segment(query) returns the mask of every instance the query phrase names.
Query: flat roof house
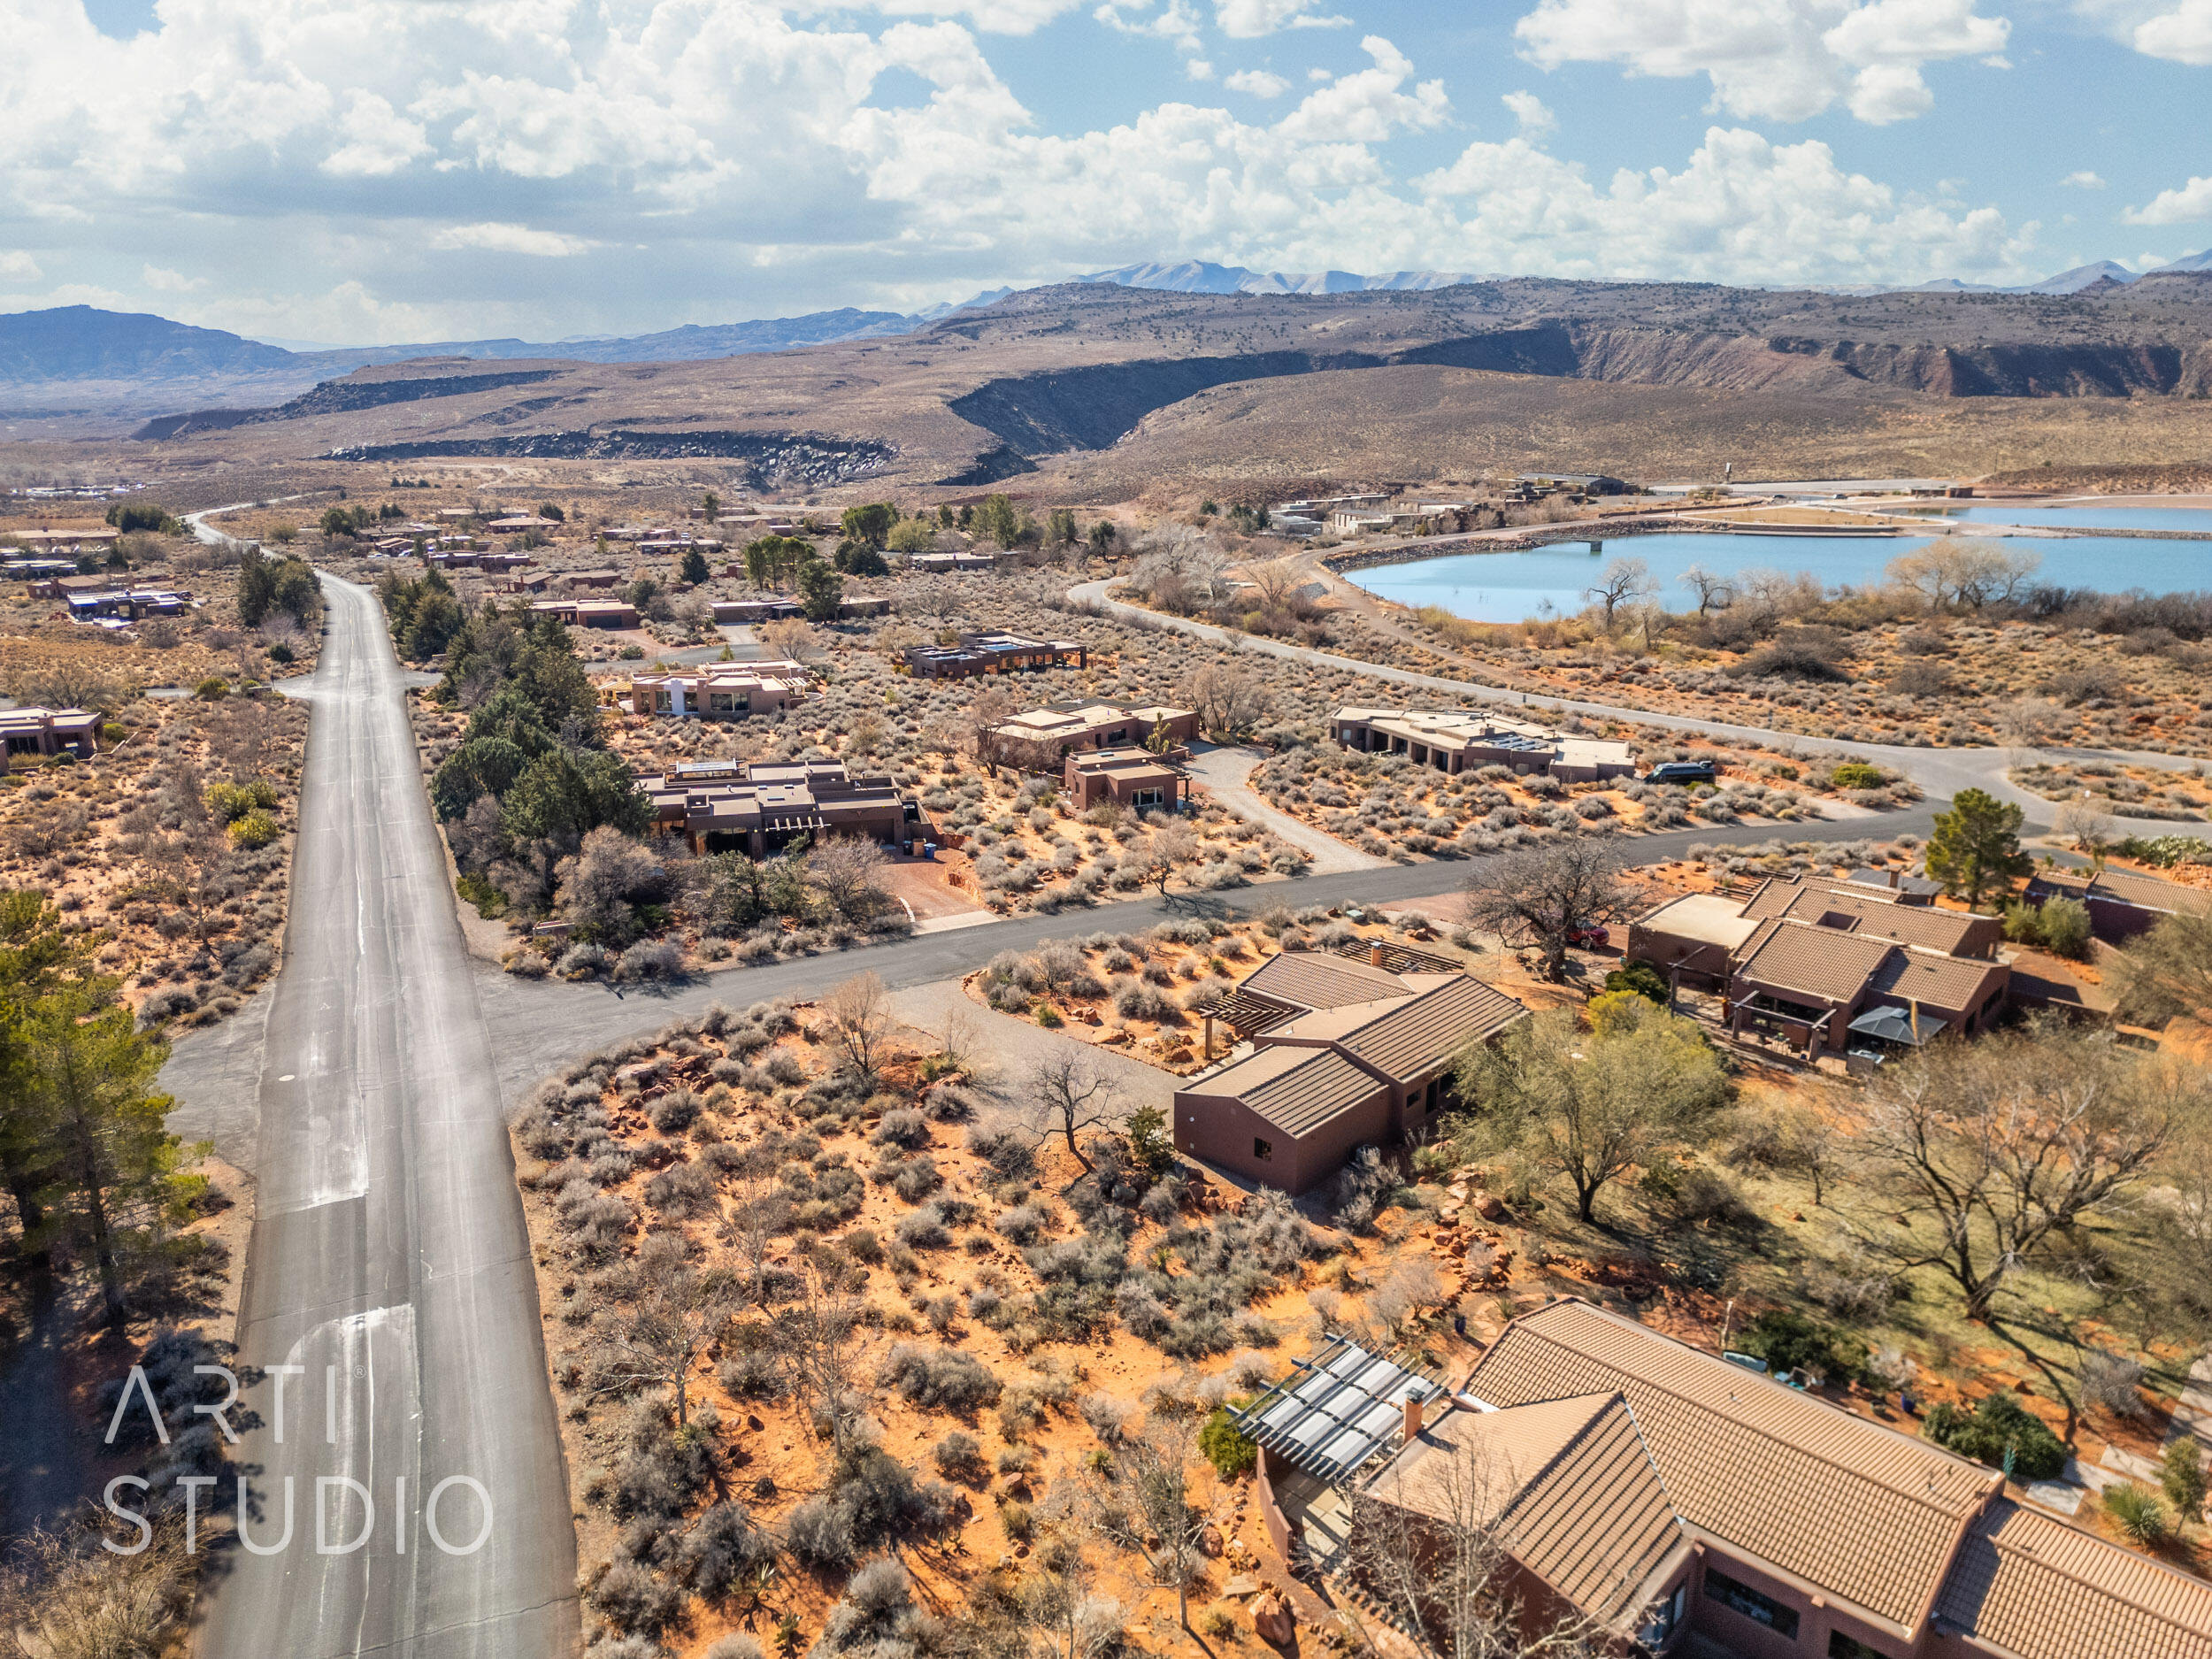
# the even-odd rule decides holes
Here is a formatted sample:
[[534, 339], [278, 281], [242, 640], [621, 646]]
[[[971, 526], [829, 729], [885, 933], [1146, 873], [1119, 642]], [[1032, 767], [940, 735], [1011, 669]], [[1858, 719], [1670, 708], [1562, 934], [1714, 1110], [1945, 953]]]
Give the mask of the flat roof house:
[[1171, 746], [1179, 747], [1198, 735], [1199, 718], [1194, 711], [1165, 706], [1131, 707], [1092, 699], [1048, 704], [1023, 713], [993, 731], [998, 757], [1007, 763], [1033, 772], [1056, 772], [1069, 755], [1080, 751], [1145, 744], [1158, 728], [1164, 727]]
[[1499, 764], [1517, 773], [1544, 772], [1571, 782], [1594, 781], [1635, 772], [1635, 763], [1625, 742], [1559, 735], [1533, 725], [1477, 710], [1432, 711], [1347, 707], [1337, 710], [1331, 721], [1332, 736], [1347, 747], [1361, 752], [1407, 754], [1416, 764], [1452, 774]]
[[1422, 1524], [1449, 1525], [1455, 1495], [1506, 1548], [1511, 1583], [1545, 1614], [1579, 1614], [1612, 1631], [1617, 1651], [1796, 1659], [2212, 1659], [2212, 1586], [2101, 1540], [2008, 1495], [2002, 1475], [1582, 1301], [1568, 1297], [1511, 1321], [1455, 1394], [1344, 1343], [1331, 1347], [1239, 1414], [1239, 1427], [1261, 1444], [1261, 1512], [1279, 1542], [1317, 1556], [1324, 1571], [1343, 1570], [1350, 1524], [1338, 1493], [1347, 1486]]
[[1077, 812], [1085, 811], [1110, 799], [1132, 810], [1174, 810], [1189, 797], [1189, 775], [1167, 759], [1141, 748], [1124, 747], [1069, 753], [1062, 763], [1062, 784]]
[[49, 757], [67, 751], [85, 759], [92, 758], [96, 749], [96, 736], [101, 719], [99, 713], [73, 709], [57, 710], [35, 706], [0, 710], [0, 740], [4, 740], [4, 755], [11, 760], [19, 756]]
[[646, 672], [634, 675], [629, 681], [627, 701], [632, 712], [681, 718], [735, 718], [778, 710], [794, 705], [807, 694], [810, 678], [802, 664], [787, 661], [766, 661], [737, 665], [718, 665], [686, 672]]
[[532, 611], [552, 615], [558, 620], [579, 626], [607, 628], [631, 628], [638, 626], [639, 618], [635, 607], [626, 602], [600, 601], [557, 600], [534, 602], [531, 606]]
[[1214, 1014], [1249, 1038], [1251, 1048], [1189, 1079], [1172, 1098], [1175, 1146], [1205, 1162], [1296, 1194], [1334, 1174], [1358, 1146], [1392, 1141], [1425, 1123], [1448, 1101], [1450, 1063], [1464, 1041], [1493, 1039], [1528, 1014], [1524, 1005], [1440, 958], [1419, 958], [1404, 972], [1324, 952], [1282, 952], [1247, 977]]
[[954, 679], [1065, 665], [1087, 666], [1087, 648], [1073, 641], [1044, 641], [1002, 632], [962, 632], [956, 647], [910, 647], [903, 655], [907, 672], [920, 678]]
[[652, 803], [656, 833], [681, 835], [695, 854], [741, 851], [758, 856], [780, 849], [799, 836], [863, 835], [884, 844], [909, 839], [921, 821], [918, 805], [898, 791], [888, 775], [852, 775], [839, 761], [757, 765], [734, 760], [678, 764], [663, 775], [641, 778], [638, 785]]

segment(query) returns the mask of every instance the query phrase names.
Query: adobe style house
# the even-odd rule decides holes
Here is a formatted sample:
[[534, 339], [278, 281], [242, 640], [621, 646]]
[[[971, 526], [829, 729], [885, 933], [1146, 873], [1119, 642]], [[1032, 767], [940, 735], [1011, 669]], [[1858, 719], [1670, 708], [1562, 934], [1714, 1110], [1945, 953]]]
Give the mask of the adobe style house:
[[2108, 943], [2124, 944], [2172, 914], [2200, 911], [2212, 904], [2212, 894], [2131, 871], [2094, 871], [2040, 870], [2031, 879], [2024, 894], [2029, 902], [2039, 904], [2061, 896], [2084, 904], [2088, 910], [2093, 936]]
[[1885, 1053], [1923, 1045], [1942, 1033], [1970, 1034], [1985, 1030], [2005, 1010], [2011, 984], [2010, 965], [1994, 959], [2002, 928], [1998, 919], [1910, 902], [1903, 890], [1810, 876], [1798, 880], [1771, 880], [1729, 892], [1685, 895], [1659, 905], [1631, 923], [1624, 958], [1648, 964], [1684, 986], [1724, 989], [1731, 1029], [1757, 1029], [1778, 1033], [1811, 1056], [1820, 1051]]
[[1104, 702], [1079, 700], [1050, 704], [1025, 712], [992, 731], [996, 757], [1005, 764], [1039, 772], [1057, 772], [1071, 753], [1121, 747], [1145, 747], [1157, 732], [1164, 732], [1170, 750], [1177, 750], [1198, 735], [1199, 718], [1194, 711], [1165, 706], [1129, 707]]
[[[1441, 959], [1396, 948], [1395, 964], [1316, 951], [1285, 951], [1261, 965], [1207, 1016], [1206, 1052], [1211, 1053], [1213, 1020], [1220, 1019], [1249, 1041], [1250, 1048], [1188, 1079], [1173, 1095], [1173, 1143], [1196, 1158], [1296, 1195], [1332, 1176], [1363, 1145], [1384, 1145], [1419, 1128], [1448, 1102], [1452, 1059], [1467, 1039], [1492, 1040], [1528, 1014], [1523, 1004]], [[1389, 947], [1371, 953], [1392, 961]]]
[[83, 759], [92, 759], [96, 750], [96, 736], [101, 720], [99, 713], [73, 709], [55, 710], [37, 706], [0, 710], [0, 740], [4, 740], [4, 755], [10, 764], [18, 757], [46, 757], [67, 752]]
[[[773, 712], [794, 705], [807, 695], [810, 679], [807, 670], [795, 661], [778, 660], [737, 664], [710, 665], [691, 671], [644, 672], [631, 676], [626, 700], [633, 713], [711, 719], [741, 718], [753, 714]], [[619, 687], [610, 687], [610, 695], [621, 697]]]
[[1112, 748], [1087, 752], [1070, 752], [1062, 763], [1062, 785], [1074, 810], [1081, 813], [1109, 800], [1132, 810], [1175, 810], [1189, 798], [1189, 775], [1164, 757], [1141, 748]]
[[2212, 1586], [2099, 1539], [2008, 1494], [2003, 1475], [1571, 1297], [1510, 1322], [1457, 1392], [1338, 1340], [1238, 1415], [1239, 1428], [1260, 1444], [1260, 1510], [1277, 1544], [1330, 1573], [1346, 1571], [1352, 1530], [1371, 1510], [1344, 1494], [1398, 1511], [1414, 1536], [1471, 1509], [1507, 1551], [1510, 1585], [1540, 1622], [1578, 1614], [1613, 1632], [1612, 1651], [1778, 1659], [2212, 1659]]
[[956, 679], [1067, 665], [1087, 666], [1087, 648], [1073, 641], [1044, 641], [1002, 632], [962, 632], [956, 647], [910, 647], [904, 652], [903, 665], [916, 678]]
[[1539, 726], [1482, 711], [1429, 711], [1344, 707], [1332, 716], [1331, 733], [1343, 746], [1361, 752], [1406, 754], [1417, 764], [1455, 774], [1498, 764], [1517, 773], [1546, 772], [1566, 782], [1588, 782], [1635, 772], [1635, 764], [1625, 742], [1559, 735]]
[[679, 764], [662, 775], [639, 778], [638, 785], [652, 803], [655, 833], [681, 836], [695, 854], [741, 851], [758, 857], [780, 849], [802, 835], [816, 840], [836, 835], [861, 835], [881, 843], [901, 843], [922, 832], [919, 805], [899, 792], [888, 776], [851, 775], [841, 762], [758, 764], [730, 761]]
[[561, 621], [576, 626], [605, 628], [632, 628], [638, 626], [639, 617], [635, 608], [627, 602], [606, 602], [557, 600], [534, 602], [530, 608], [534, 612], [550, 615]]

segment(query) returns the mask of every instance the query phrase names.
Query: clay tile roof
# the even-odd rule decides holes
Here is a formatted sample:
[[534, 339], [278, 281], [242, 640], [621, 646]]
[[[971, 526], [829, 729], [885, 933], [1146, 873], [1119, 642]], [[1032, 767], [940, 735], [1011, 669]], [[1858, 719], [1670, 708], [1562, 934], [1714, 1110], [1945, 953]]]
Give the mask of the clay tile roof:
[[1901, 905], [1885, 899], [1866, 899], [1832, 887], [1808, 888], [1793, 893], [1778, 885], [1760, 894], [1746, 909], [1746, 916], [1779, 916], [1851, 932], [1864, 937], [1878, 937], [1956, 954], [1978, 934], [1991, 933], [1990, 919], [1955, 911]]
[[2144, 908], [2167, 912], [2201, 910], [2212, 903], [2212, 894], [2139, 872], [2108, 869], [2098, 873], [2092, 889], [2093, 896], [2115, 899]]
[[1919, 950], [1899, 951], [1874, 975], [1874, 989], [1881, 995], [1929, 1003], [1940, 1008], [1969, 1012], [1979, 1007], [1994, 985], [2008, 977], [2001, 964], [1933, 954]]
[[1371, 1484], [1375, 1497], [1448, 1523], [1474, 1509], [1503, 1537], [1516, 1559], [1582, 1612], [1609, 1623], [1683, 1539], [1681, 1525], [1624, 1395], [1615, 1391], [1493, 1410], [1452, 1409], [1398, 1455]]
[[1579, 1301], [1566, 1299], [1514, 1321], [1487, 1353], [1468, 1382], [1468, 1393], [1499, 1408], [1617, 1389], [1625, 1397], [1677, 1513], [1688, 1524], [1907, 1630], [1932, 1602], [1962, 1526], [1998, 1477], [1988, 1471]]
[[1379, 1094], [1381, 1086], [1331, 1049], [1275, 1047], [1264, 1049], [1201, 1082], [1194, 1079], [1189, 1092], [1238, 1100], [1272, 1125], [1294, 1137], [1308, 1134]]
[[1341, 1047], [1351, 1056], [1398, 1081], [1406, 1083], [1432, 1071], [1469, 1040], [1487, 1041], [1528, 1016], [1528, 1010], [1514, 998], [1479, 979], [1462, 975], [1379, 1015], [1341, 1039]]
[[1935, 1610], [1943, 1625], [2022, 1659], [2212, 1659], [2212, 1586], [2008, 1500], [2000, 1500], [1969, 1529]]
[[1307, 1009], [1327, 1008], [1405, 995], [1408, 988], [1397, 976], [1370, 964], [1316, 951], [1285, 951], [1270, 959], [1241, 982], [1243, 987], [1273, 999]]
[[1898, 947], [1890, 941], [1790, 922], [1775, 922], [1763, 938], [1756, 935], [1737, 964], [1736, 973], [1783, 991], [1798, 993], [1814, 1001], [1847, 1005], [1857, 997]]

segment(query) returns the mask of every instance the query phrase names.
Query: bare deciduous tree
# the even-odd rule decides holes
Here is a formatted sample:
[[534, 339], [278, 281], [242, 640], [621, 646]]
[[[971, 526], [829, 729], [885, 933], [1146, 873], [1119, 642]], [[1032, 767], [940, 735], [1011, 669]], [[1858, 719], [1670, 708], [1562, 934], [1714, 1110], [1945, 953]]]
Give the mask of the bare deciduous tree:
[[1271, 711], [1271, 699], [1260, 678], [1247, 671], [1232, 665], [1210, 664], [1194, 671], [1185, 682], [1183, 693], [1206, 731], [1216, 737], [1234, 740], [1247, 736]]
[[798, 1295], [781, 1310], [774, 1327], [778, 1355], [797, 1398], [828, 1426], [838, 1461], [842, 1462], [852, 1446], [861, 1403], [854, 1387], [868, 1348], [867, 1329], [862, 1321], [864, 1301], [841, 1279], [826, 1277], [810, 1259], [801, 1270]]
[[[1497, 1525], [1498, 1510], [1512, 1488], [1509, 1471], [1499, 1471], [1476, 1448], [1435, 1444], [1409, 1464], [1395, 1464], [1371, 1486], [1355, 1488], [1350, 1494], [1348, 1552], [1352, 1574], [1390, 1614], [1393, 1624], [1430, 1659], [1536, 1659], [1540, 1655], [1583, 1655], [1612, 1649], [1610, 1632], [1597, 1619], [1564, 1612], [1547, 1621], [1533, 1615], [1515, 1587], [1509, 1548]], [[1625, 1567], [1597, 1599], [1616, 1603], [1629, 1586]]]
[[1550, 848], [1521, 850], [1485, 861], [1475, 869], [1465, 887], [1465, 911], [1471, 925], [1509, 940], [1532, 943], [1542, 951], [1544, 977], [1555, 982], [1563, 978], [1568, 941], [1581, 929], [1626, 919], [1635, 897], [1619, 880], [1621, 860], [1612, 849], [1587, 841], [1569, 841]]
[[1607, 562], [1594, 584], [1585, 589], [1582, 596], [1602, 608], [1604, 627], [1609, 631], [1614, 624], [1617, 610], [1658, 591], [1645, 560], [1633, 557], [1617, 557]]
[[1087, 1173], [1094, 1167], [1078, 1145], [1079, 1132], [1119, 1122], [1116, 1090], [1110, 1079], [1087, 1053], [1058, 1048], [1033, 1064], [1028, 1076], [1033, 1129], [1040, 1141], [1056, 1133], [1063, 1137], [1068, 1150]]
[[890, 863], [877, 842], [871, 836], [831, 834], [809, 850], [806, 873], [810, 883], [841, 919], [864, 924], [892, 902], [886, 887], [886, 872]]
[[979, 761], [987, 768], [997, 765], [1002, 743], [997, 729], [1011, 720], [1018, 711], [1012, 696], [998, 687], [987, 687], [970, 702], [965, 714], [970, 744]]
[[872, 1085], [895, 1024], [885, 987], [874, 972], [865, 972], [839, 985], [822, 1001], [823, 1034], [839, 1058], [841, 1067]]
[[2177, 1130], [2205, 1118], [2205, 1083], [2191, 1070], [2121, 1049], [2099, 1034], [2039, 1025], [2025, 1032], [1941, 1046], [1904, 1064], [1883, 1068], [1868, 1089], [1851, 1150], [1886, 1212], [1906, 1217], [1905, 1225], [1863, 1218], [1858, 1226], [1869, 1250], [1905, 1268], [1932, 1267], [1955, 1282], [1970, 1319], [1989, 1322], [1997, 1294], [2016, 1273], [2084, 1221], [2130, 1204]]
[[603, 1392], [649, 1382], [671, 1387], [679, 1425], [687, 1423], [688, 1378], [692, 1368], [730, 1325], [743, 1300], [740, 1288], [726, 1271], [702, 1271], [680, 1259], [642, 1263], [637, 1295], [604, 1310], [595, 1323], [600, 1338], [612, 1351]]
[[1199, 1455], [1196, 1418], [1154, 1412], [1140, 1434], [1125, 1439], [1106, 1460], [1086, 1470], [1083, 1494], [1084, 1509], [1094, 1532], [1110, 1545], [1141, 1556], [1154, 1582], [1177, 1590], [1180, 1624], [1188, 1630], [1188, 1586], [1202, 1570], [1202, 1534], [1209, 1525], [1205, 1464]]
[[1132, 845], [1124, 860], [1125, 866], [1134, 869], [1143, 879], [1151, 881], [1164, 897], [1174, 872], [1196, 856], [1200, 847], [1196, 836], [1186, 825], [1172, 821], [1160, 826], [1141, 841]]
[[1701, 565], [1693, 565], [1678, 579], [1681, 586], [1690, 590], [1696, 597], [1698, 613], [1701, 618], [1716, 608], [1725, 608], [1733, 594], [1730, 578], [1706, 570]]

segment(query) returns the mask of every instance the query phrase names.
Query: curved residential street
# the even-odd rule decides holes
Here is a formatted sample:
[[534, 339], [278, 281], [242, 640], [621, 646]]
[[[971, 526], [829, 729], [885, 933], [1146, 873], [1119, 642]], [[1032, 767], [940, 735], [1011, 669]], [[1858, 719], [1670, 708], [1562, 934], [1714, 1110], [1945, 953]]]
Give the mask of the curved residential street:
[[[246, 1366], [302, 1368], [246, 1390], [242, 1403], [261, 1419], [240, 1449], [258, 1508], [248, 1532], [265, 1548], [284, 1532], [284, 1482], [292, 1483], [290, 1543], [265, 1555], [235, 1548], [210, 1562], [195, 1644], [205, 1659], [302, 1659], [374, 1654], [434, 1659], [549, 1659], [578, 1645], [573, 1535], [557, 1419], [546, 1375], [534, 1279], [503, 1123], [493, 1050], [465, 950], [383, 618], [369, 591], [325, 578], [329, 630], [306, 695], [312, 706], [286, 956], [268, 1001], [261, 1047], [184, 1039], [164, 1075], [188, 1119], [252, 1075], [258, 1104], [257, 1194], [237, 1340]], [[424, 1524], [425, 1501], [448, 1478], [479, 1483], [493, 1506], [489, 1534], [473, 1555], [446, 1554]], [[318, 1478], [357, 1479], [374, 1498], [374, 1530], [354, 1553], [318, 1553]], [[457, 1551], [478, 1535], [483, 1510], [466, 1484], [449, 1488], [434, 1513], [438, 1533]], [[333, 1479], [323, 1522], [332, 1545], [352, 1539], [365, 1517], [359, 1500]]]
[[[1107, 596], [1115, 578], [1077, 584], [1066, 596], [1150, 626], [1164, 626], [1225, 648], [1357, 674], [1418, 690], [1441, 692], [1456, 700], [1509, 707], [1531, 705], [1684, 732], [1785, 746], [1804, 752], [1864, 758], [1893, 767], [1917, 784], [1928, 796], [1947, 801], [1962, 788], [1977, 787], [2025, 808], [2031, 825], [2047, 823], [2055, 805], [2013, 786], [2005, 775], [2013, 765], [2040, 758], [2097, 759], [2177, 771], [2200, 764], [2193, 758], [2161, 753], [2050, 748], [2022, 752], [2002, 748], [1932, 749], [1819, 737], [1542, 694], [1537, 695], [1402, 669], [1303, 646], [1227, 631], [1213, 626], [1138, 607]], [[2177, 833], [2173, 820], [2115, 818], [2123, 832], [2152, 836]], [[1850, 830], [1851, 820], [1839, 826], [1839, 833], [1863, 833]]]

